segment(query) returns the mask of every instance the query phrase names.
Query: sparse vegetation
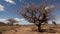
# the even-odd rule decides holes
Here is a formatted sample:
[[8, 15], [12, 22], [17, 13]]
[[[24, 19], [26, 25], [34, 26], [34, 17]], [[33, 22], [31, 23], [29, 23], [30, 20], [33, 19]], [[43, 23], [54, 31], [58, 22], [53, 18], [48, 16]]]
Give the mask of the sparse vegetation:
[[[59, 27], [55, 28], [55, 29], [51, 27], [49, 28], [49, 32], [48, 30], [43, 32], [44, 33], [35, 32], [37, 31], [37, 27], [34, 25], [29, 25], [25, 26], [27, 25], [22, 26], [24, 25], [19, 26], [15, 26], [17, 25], [13, 26], [14, 29], [11, 28], [13, 27], [8, 25], [8, 27], [6, 26], [1, 26], [0, 28], [0, 32], [3, 34], [16, 34], [14, 33], [19, 34], [33, 34], [31, 33], [36, 34], [43, 34], [54, 33], [52, 34], [58, 33], [59, 34], [60, 32], [60, 27], [59, 25], [56, 26], [59, 26]], [[46, 27], [52, 26], [56, 27], [53, 25], [48, 24], [50, 25]], [[44, 27], [45, 29], [46, 25], [45, 27], [43, 25], [42, 30], [43, 28]]]
[[[2, 7], [0, 7], [0, 8], [4, 8], [2, 10], [6, 8], [6, 11], [8, 11], [7, 14], [10, 15], [10, 16], [8, 16], [5, 14], [5, 18], [7, 18], [7, 17], [11, 17], [10, 19], [7, 19], [7, 21], [6, 21], [6, 19], [3, 19], [1, 20], [2, 22], [0, 22], [0, 34], [60, 34], [60, 24], [56, 24], [56, 21], [55, 22], [56, 19], [55, 16], [56, 14], [54, 15], [54, 11], [53, 10], [55, 10], [55, 8], [57, 8], [57, 5], [55, 5], [55, 2], [54, 5], [53, 4], [51, 5], [50, 3], [46, 2], [50, 0], [41, 0], [40, 4], [39, 3], [38, 4], [35, 4], [30, 2], [30, 3], [28, 2], [28, 3], [26, 3], [24, 2], [26, 0], [22, 1], [22, 0], [20, 0], [22, 2], [18, 5], [17, 3], [20, 3], [18, 2], [19, 0], [17, 1], [16, 0], [5, 0], [6, 1], [5, 4], [7, 3], [11, 3], [6, 5], [5, 5], [2, 3], [2, 5], [4, 5], [4, 7], [2, 6]], [[12, 8], [10, 8], [11, 11], [13, 11], [14, 8], [17, 8], [17, 9], [14, 11], [17, 12], [18, 15], [20, 15], [18, 17], [20, 16], [20, 17], [23, 17], [23, 19], [21, 19], [21, 22], [26, 21], [30, 23], [33, 23], [33, 24], [20, 25], [20, 24], [18, 24], [18, 23], [20, 19], [11, 17], [11, 15], [13, 16], [14, 15], [14, 17], [16, 17], [14, 14], [13, 15], [12, 14], [10, 15], [11, 12], [8, 11], [9, 9], [8, 8], [11, 6]], [[49, 24], [49, 21], [52, 22], [52, 24]], [[4, 16], [2, 16], [2, 15], [4, 15], [4, 14], [2, 13], [1, 17], [4, 17]], [[2, 23], [6, 21], [6, 22], [8, 22], [8, 23]], [[2, 20], [5, 20], [5, 21], [2, 21]], [[4, 2], [3, 0], [2, 2]], [[13, 4], [15, 4], [15, 6]], [[19, 6], [20, 5], [20, 7]], [[14, 13], [12, 12], [12, 13]], [[54, 0], [55, 1], [55, 0]], [[50, 1], [51, 2], [51, 1]], [[53, 2], [52, 3], [53, 3]], [[21, 3], [22, 3], [22, 4]], [[10, 4], [11, 4], [11, 5]], [[17, 5], [16, 4], [17, 4]], [[21, 4], [21, 5], [20, 4]], [[10, 5], [10, 6], [9, 5]], [[8, 6], [9, 6], [9, 7]], [[14, 6], [14, 7], [13, 6]], [[18, 8], [19, 7], [19, 8]], [[60, 7], [59, 7], [60, 8]], [[5, 10], [4, 11], [5, 11]], [[5, 12], [4, 12], [5, 13]], [[9, 13], [9, 14], [8, 13]], [[7, 17], [6, 17], [7, 16]], [[25, 19], [25, 20], [24, 20]], [[22, 21], [23, 20], [23, 21]], [[26, 22], [25, 23], [26, 23]]]

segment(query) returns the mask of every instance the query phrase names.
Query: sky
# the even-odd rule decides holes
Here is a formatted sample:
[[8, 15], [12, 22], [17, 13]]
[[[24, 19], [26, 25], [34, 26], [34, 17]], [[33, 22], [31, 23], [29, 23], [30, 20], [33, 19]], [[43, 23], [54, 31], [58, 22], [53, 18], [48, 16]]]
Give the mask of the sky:
[[[18, 15], [14, 12], [16, 8], [20, 8], [21, 7], [23, 3], [31, 3], [29, 2], [34, 3], [36, 4], [34, 5], [39, 5], [41, 2], [42, 1], [44, 0], [0, 0], [0, 21], [2, 18], [2, 20], [10, 18], [18, 18], [22, 21], [19, 22], [23, 24], [29, 23], [27, 21], [22, 18], [23, 17]], [[53, 13], [57, 16], [57, 20], [56, 20], [59, 25], [60, 19], [60, 8], [59, 7], [54, 10], [52, 11], [56, 11]], [[50, 0], [45, 2], [49, 5], [59, 5], [60, 4], [60, 0]]]

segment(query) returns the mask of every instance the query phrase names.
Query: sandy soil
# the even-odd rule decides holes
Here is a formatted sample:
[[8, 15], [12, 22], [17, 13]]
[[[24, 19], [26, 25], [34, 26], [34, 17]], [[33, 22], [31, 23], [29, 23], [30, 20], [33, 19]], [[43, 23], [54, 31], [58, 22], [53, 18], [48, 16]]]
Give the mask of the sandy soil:
[[[37, 30], [37, 27], [32, 25], [30, 26], [31, 25], [27, 26], [29, 25], [25, 26], [0, 26], [0, 32], [2, 32], [2, 34], [56, 34], [60, 34], [60, 29], [59, 24], [57, 27], [53, 25], [48, 26], [44, 26], [44, 28], [42, 25], [42, 29], [46, 29], [48, 31], [44, 32], [39, 32], [35, 31]], [[55, 33], [53, 33], [53, 32], [54, 32]]]

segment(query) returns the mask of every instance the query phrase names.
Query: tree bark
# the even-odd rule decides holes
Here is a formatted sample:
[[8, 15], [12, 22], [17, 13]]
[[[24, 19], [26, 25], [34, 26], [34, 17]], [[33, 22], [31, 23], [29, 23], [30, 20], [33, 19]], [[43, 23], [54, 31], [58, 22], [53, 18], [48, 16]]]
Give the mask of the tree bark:
[[41, 32], [41, 23], [39, 23], [38, 26], [38, 32]]

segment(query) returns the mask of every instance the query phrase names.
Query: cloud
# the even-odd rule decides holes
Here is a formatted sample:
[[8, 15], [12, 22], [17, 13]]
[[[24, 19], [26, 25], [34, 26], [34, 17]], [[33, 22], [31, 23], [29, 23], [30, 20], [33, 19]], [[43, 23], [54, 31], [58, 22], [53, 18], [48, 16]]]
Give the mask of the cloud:
[[52, 9], [56, 7], [53, 5], [45, 7], [45, 10]]
[[13, 18], [15, 19], [13, 20], [20, 21], [20, 19], [18, 18]]
[[22, 21], [26, 19], [20, 18], [13, 18], [17, 21]]
[[[14, 24], [18, 24], [25, 25], [28, 24], [33, 24], [28, 22], [23, 18], [13, 18], [17, 21], [18, 21], [20, 22]], [[0, 22], [7, 23], [8, 23], [10, 22], [6, 19], [0, 19]]]
[[7, 23], [8, 22], [7, 19], [0, 19], [0, 22]]
[[[6, 23], [10, 22], [6, 19], [0, 19], [0, 22]], [[18, 21], [21, 22], [19, 21], [24, 21], [26, 19], [20, 18], [22, 19], [18, 18], [14, 18], [14, 20]]]
[[4, 11], [4, 6], [0, 4], [0, 11]]
[[4, 0], [7, 2], [11, 4], [17, 4], [12, 0]]

